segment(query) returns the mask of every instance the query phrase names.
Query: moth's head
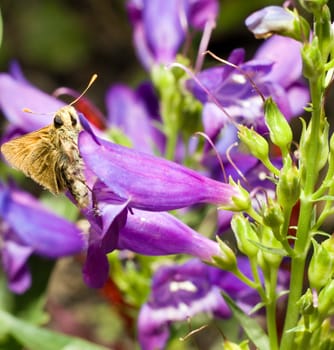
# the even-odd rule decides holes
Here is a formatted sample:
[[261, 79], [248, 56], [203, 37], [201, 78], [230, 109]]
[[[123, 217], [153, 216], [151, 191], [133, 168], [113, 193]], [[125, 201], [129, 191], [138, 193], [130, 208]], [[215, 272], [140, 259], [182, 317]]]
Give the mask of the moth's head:
[[54, 126], [56, 129], [63, 128], [61, 127], [68, 129], [76, 129], [80, 130], [81, 128], [79, 117], [74, 107], [70, 106], [65, 106], [58, 110], [55, 115], [53, 121]]

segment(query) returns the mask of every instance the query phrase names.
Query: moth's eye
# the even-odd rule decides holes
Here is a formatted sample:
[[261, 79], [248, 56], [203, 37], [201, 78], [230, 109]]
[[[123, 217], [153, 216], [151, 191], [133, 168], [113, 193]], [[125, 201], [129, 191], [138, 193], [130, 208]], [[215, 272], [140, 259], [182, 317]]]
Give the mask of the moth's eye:
[[71, 115], [70, 118], [71, 116], [71, 120], [72, 126], [75, 126], [77, 123], [77, 118], [75, 116]]
[[55, 128], [58, 128], [62, 126], [63, 125], [63, 121], [59, 115], [55, 115], [54, 120], [53, 120]]

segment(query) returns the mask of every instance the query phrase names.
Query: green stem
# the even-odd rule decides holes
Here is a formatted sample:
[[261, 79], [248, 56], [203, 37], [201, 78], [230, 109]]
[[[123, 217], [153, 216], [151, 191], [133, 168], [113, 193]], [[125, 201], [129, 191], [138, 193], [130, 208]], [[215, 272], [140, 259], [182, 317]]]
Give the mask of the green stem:
[[165, 154], [166, 159], [173, 160], [175, 159], [175, 153], [177, 142], [177, 138], [176, 136], [177, 134], [174, 130], [167, 135], [166, 145], [166, 149]]
[[310, 131], [308, 140], [304, 140], [304, 143], [308, 143], [307, 159], [302, 164], [305, 175], [304, 188], [300, 201], [301, 205], [296, 236], [296, 242], [294, 247], [295, 253], [291, 260], [291, 269], [290, 290], [286, 315], [281, 344], [281, 350], [292, 350], [294, 346], [294, 340], [295, 334], [287, 331], [296, 326], [299, 318], [299, 312], [296, 303], [301, 297], [306, 258], [310, 242], [310, 230], [313, 207], [312, 196], [317, 178], [318, 173], [317, 166], [320, 143], [320, 129], [322, 115], [321, 94], [319, 87], [323, 77], [319, 77], [320, 80], [315, 79], [310, 81], [310, 87], [313, 109], [311, 121], [309, 125]]
[[277, 273], [277, 269], [273, 268], [270, 271], [270, 278], [269, 285], [267, 286], [269, 294], [268, 301], [266, 306], [267, 314], [266, 313], [268, 333], [270, 344], [270, 350], [278, 350], [278, 338], [277, 334], [276, 315], [276, 302], [277, 298], [276, 295]]

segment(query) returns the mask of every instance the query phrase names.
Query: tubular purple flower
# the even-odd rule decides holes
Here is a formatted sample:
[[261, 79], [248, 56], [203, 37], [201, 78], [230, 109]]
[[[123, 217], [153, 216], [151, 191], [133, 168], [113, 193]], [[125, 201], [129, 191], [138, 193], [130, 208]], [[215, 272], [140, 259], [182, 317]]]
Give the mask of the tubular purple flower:
[[[204, 264], [200, 260], [193, 259], [182, 265], [161, 266], [156, 272], [152, 281], [152, 291], [149, 300], [143, 306], [140, 312], [138, 320], [138, 334], [140, 344], [143, 350], [157, 350], [164, 349], [169, 336], [169, 327], [170, 323], [178, 321], [184, 321], [197, 314], [203, 312], [210, 313], [221, 318], [226, 318], [230, 317], [230, 312], [220, 292], [225, 291], [242, 307], [250, 310], [250, 305], [255, 305], [259, 300], [257, 293], [242, 283], [232, 274]], [[247, 258], [240, 258], [239, 263], [239, 268], [246, 276], [251, 277], [251, 271]]]
[[177, 53], [185, 39], [189, 25], [201, 30], [204, 28], [206, 21], [216, 18], [218, 11], [218, 2], [215, 0], [197, 0], [193, 1], [187, 0], [183, 1], [173, 0], [166, 1], [162, 0], [149, 1], [145, 0], [128, 0], [127, 5], [129, 16], [134, 28], [134, 42], [137, 53], [144, 66], [148, 69], [154, 64], [159, 63], [168, 64], [174, 61]]
[[242, 192], [235, 186], [216, 181], [201, 175], [192, 170], [170, 161], [133, 150], [95, 137], [84, 130], [79, 136], [79, 145], [80, 153], [87, 167], [93, 171], [100, 181], [94, 189], [94, 193], [97, 199], [103, 201], [123, 203], [129, 201], [129, 207], [151, 211], [161, 211], [177, 209], [200, 203], [208, 203], [238, 209], [233, 200], [238, 197], [243, 198]]
[[[147, 83], [139, 86], [135, 91], [122, 84], [113, 85], [107, 92], [106, 99], [106, 105], [108, 112], [108, 118], [110, 123], [110, 127], [116, 127], [122, 130], [131, 141], [134, 148], [140, 151], [149, 153], [153, 153], [153, 149], [158, 149], [162, 154], [164, 147], [164, 137], [161, 132], [155, 126], [156, 122], [161, 121], [158, 112], [159, 107], [157, 97], [154, 93], [153, 86]], [[140, 125], [140, 132], [138, 132], [138, 125]]]
[[[203, 114], [205, 129], [209, 134], [214, 136], [219, 134], [219, 127], [223, 128], [231, 119], [242, 124], [253, 126], [260, 132], [268, 132], [264, 123], [263, 100], [245, 74], [250, 77], [264, 97], [271, 95], [281, 111], [288, 120], [302, 112], [309, 99], [309, 93], [305, 84], [302, 80], [302, 65], [300, 53], [301, 44], [295, 40], [285, 37], [273, 36], [261, 46], [252, 60], [244, 62], [245, 51], [241, 49], [234, 50], [229, 57], [228, 61], [238, 66], [239, 70], [226, 65], [210, 68], [198, 73], [197, 78], [207, 91], [193, 80], [188, 80], [187, 87], [204, 105]], [[215, 99], [224, 109], [226, 113], [216, 108], [205, 106], [212, 103]], [[288, 57], [282, 53], [289, 51]], [[227, 119], [226, 112], [230, 116]]]
[[1, 259], [9, 279], [9, 284], [13, 291], [18, 292], [23, 292], [30, 286], [30, 279], [25, 263], [29, 256], [33, 253], [50, 258], [55, 258], [74, 254], [83, 251], [86, 246], [85, 238], [80, 230], [72, 223], [54, 214], [45, 208], [33, 197], [27, 193], [18, 190], [12, 187], [8, 187], [0, 182], [0, 209]]
[[129, 250], [141, 254], [151, 256], [161, 256], [175, 254], [187, 254], [208, 262], [213, 262], [212, 256], [221, 256], [219, 247], [217, 243], [199, 234], [170, 214], [162, 212], [150, 212], [133, 209], [126, 216], [126, 204], [121, 206], [117, 205], [103, 204], [99, 216], [93, 216], [89, 218], [91, 226], [88, 251], [84, 268], [84, 280], [90, 287], [97, 288], [101, 288], [104, 284], [108, 276], [109, 267], [106, 255], [115, 249], [124, 250]]
[[[32, 248], [20, 245], [13, 241], [8, 240], [2, 242], [1, 253], [1, 262], [4, 270], [7, 275], [10, 290], [15, 293], [20, 294], [26, 291], [30, 287], [31, 283], [31, 275], [29, 272], [27, 265], [27, 261], [33, 252]], [[1, 232], [5, 232], [2, 229]]]
[[[14, 78], [10, 75], [3, 72], [0, 76], [0, 108], [12, 125], [23, 130], [25, 133], [33, 131], [51, 124], [53, 117], [52, 112], [55, 112], [66, 104], [43, 92], [26, 82]], [[23, 111], [24, 108], [28, 108], [35, 112], [41, 113], [40, 115], [32, 114]]]
[[120, 231], [117, 246], [118, 249], [126, 249], [144, 255], [154, 255], [154, 256], [174, 254], [189, 254], [202, 260], [210, 262], [213, 256], [220, 256], [220, 250], [217, 243], [199, 234], [170, 214], [162, 212], [150, 212], [139, 210], [133, 210], [128, 215], [126, 225]]

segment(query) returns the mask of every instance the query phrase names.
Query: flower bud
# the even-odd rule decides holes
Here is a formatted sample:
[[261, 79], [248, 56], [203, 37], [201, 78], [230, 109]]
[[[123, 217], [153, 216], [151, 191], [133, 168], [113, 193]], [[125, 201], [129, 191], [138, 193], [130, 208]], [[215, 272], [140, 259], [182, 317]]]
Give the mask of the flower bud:
[[303, 73], [305, 77], [312, 80], [316, 80], [322, 74], [324, 70], [324, 66], [322, 57], [319, 45], [319, 41], [317, 37], [314, 37], [312, 41], [303, 45], [301, 53], [303, 64]]
[[300, 178], [298, 169], [293, 165], [287, 165], [282, 168], [276, 190], [278, 203], [283, 207], [292, 207], [296, 203], [299, 198], [300, 194]]
[[258, 237], [256, 233], [249, 222], [247, 218], [246, 218], [241, 214], [237, 214], [232, 217], [231, 226], [236, 238], [238, 248], [241, 252], [249, 257], [254, 257], [257, 253], [259, 248], [252, 242], [259, 242]]
[[303, 8], [307, 11], [313, 13], [319, 12], [324, 5], [327, 4], [328, 0], [300, 0], [300, 3]]
[[247, 147], [252, 155], [263, 162], [267, 162], [269, 158], [269, 147], [268, 143], [265, 138], [256, 132], [253, 128], [249, 128], [243, 125], [239, 125], [238, 128], [238, 134], [239, 138]]
[[292, 131], [289, 124], [284, 116], [279, 109], [276, 104], [272, 99], [273, 98], [268, 98], [265, 102], [264, 106], [265, 118], [266, 124], [269, 130], [270, 134], [270, 138], [273, 143], [279, 147], [283, 152], [283, 154], [287, 153], [289, 146], [292, 141], [293, 136]]
[[235, 255], [232, 249], [224, 242], [217, 236], [216, 238], [219, 245], [219, 246], [221, 253], [219, 256], [213, 256], [212, 259], [218, 267], [224, 270], [229, 271], [235, 271], [237, 268], [237, 260]]
[[318, 244], [317, 242], [313, 241], [314, 252], [312, 257], [310, 263], [308, 270], [308, 276], [311, 288], [315, 288], [318, 291], [332, 278], [333, 274], [333, 260], [331, 255], [323, 244]]
[[268, 204], [265, 209], [263, 215], [263, 220], [264, 224], [271, 228], [276, 239], [280, 241], [284, 237], [281, 237], [280, 231], [282, 223], [284, 222], [284, 218], [281, 207], [278, 203], [269, 198], [268, 200]]
[[310, 28], [308, 22], [298, 14], [286, 8], [278, 6], [268, 6], [253, 13], [246, 19], [245, 23], [249, 30], [254, 34], [256, 38], [267, 38], [274, 34], [277, 34], [293, 38], [300, 41], [309, 37]]
[[297, 305], [302, 315], [308, 315], [312, 314], [315, 310], [315, 306], [313, 300], [313, 295], [309, 287], [303, 296], [298, 300]]
[[303, 179], [305, 176], [305, 170], [302, 168], [307, 167], [307, 161], [309, 157], [310, 148], [316, 141], [314, 138], [317, 137], [318, 138], [317, 142], [320, 144], [316, 157], [317, 157], [317, 162], [312, 166], [316, 166], [316, 170], [319, 171], [325, 166], [328, 160], [329, 148], [328, 143], [328, 139], [329, 125], [327, 121], [324, 121], [321, 129], [320, 129], [318, 134], [313, 137], [311, 137], [310, 131], [311, 133], [310, 127], [306, 128], [306, 125], [303, 121], [302, 128], [302, 132], [300, 144], [300, 159], [303, 166], [300, 168], [304, 171], [301, 176]]
[[[277, 267], [281, 264], [282, 256], [278, 254], [275, 250], [283, 249], [281, 244], [275, 237], [272, 231], [269, 227], [265, 226], [263, 226], [261, 231], [262, 237], [261, 242], [263, 246], [269, 248], [267, 249], [263, 248], [261, 252], [262, 252], [262, 256], [263, 260], [258, 262], [259, 263], [262, 269], [263, 264], [265, 264], [273, 267]], [[272, 252], [269, 251], [272, 250]], [[267, 267], [264, 268], [267, 269]]]
[[334, 236], [332, 235], [331, 237], [322, 242], [322, 246], [326, 249], [333, 258], [334, 260]]
[[318, 299], [318, 309], [320, 316], [325, 317], [330, 316], [328, 315], [333, 315], [334, 309], [334, 280], [331, 280], [321, 291], [319, 294]]

